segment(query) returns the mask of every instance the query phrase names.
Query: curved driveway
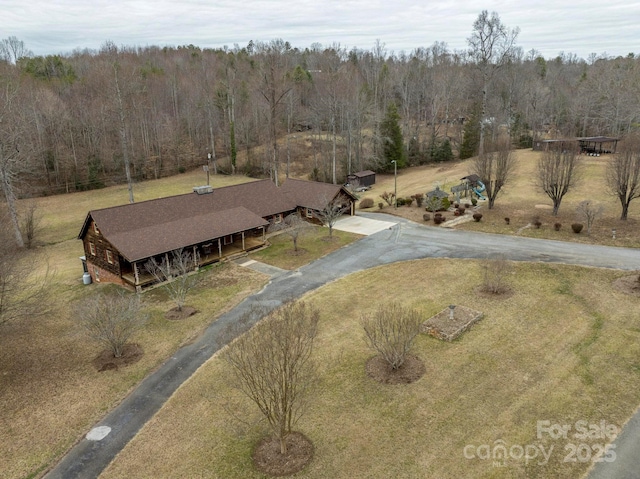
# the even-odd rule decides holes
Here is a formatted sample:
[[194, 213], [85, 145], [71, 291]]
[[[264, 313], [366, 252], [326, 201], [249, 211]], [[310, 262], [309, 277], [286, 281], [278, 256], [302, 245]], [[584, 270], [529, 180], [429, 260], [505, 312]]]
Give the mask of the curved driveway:
[[[329, 282], [368, 268], [400, 261], [424, 258], [488, 258], [500, 255], [515, 261], [539, 261], [640, 271], [640, 249], [628, 249], [470, 232], [423, 226], [403, 219], [382, 214], [370, 214], [363, 216], [397, 223], [396, 225], [348, 245], [297, 270], [276, 275], [261, 291], [249, 297], [236, 307], [213, 322], [196, 342], [180, 349], [156, 371], [142, 381], [138, 387], [96, 426], [108, 426], [112, 431], [100, 441], [83, 439], [45, 476], [50, 479], [95, 478], [158, 410], [177, 388], [229, 340], [228, 331], [230, 325], [237, 325], [239, 319], [257, 305], [272, 311], [285, 300], [298, 297]], [[235, 330], [239, 335], [258, 321], [260, 317], [254, 317]]]

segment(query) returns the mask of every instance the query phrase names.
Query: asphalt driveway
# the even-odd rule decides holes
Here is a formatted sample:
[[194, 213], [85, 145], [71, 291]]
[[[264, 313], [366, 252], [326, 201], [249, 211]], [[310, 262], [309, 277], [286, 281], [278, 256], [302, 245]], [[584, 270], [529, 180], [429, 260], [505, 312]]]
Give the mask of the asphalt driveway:
[[[153, 415], [157, 412], [176, 389], [229, 340], [225, 330], [257, 305], [266, 310], [273, 310], [282, 304], [284, 300], [296, 298], [329, 282], [368, 268], [400, 261], [424, 258], [489, 258], [501, 255], [513, 261], [539, 261], [628, 270], [640, 270], [640, 249], [627, 249], [461, 231], [420, 225], [397, 217], [376, 213], [356, 216], [395, 224], [363, 238], [297, 270], [275, 275], [261, 291], [251, 296], [211, 324], [197, 341], [180, 349], [157, 370], [143, 380], [136, 389], [95, 426], [110, 432], [99, 440], [82, 439], [69, 452], [45, 477], [52, 478], [95, 478]], [[639, 432], [637, 427], [631, 436], [629, 454], [632, 460], [640, 456]], [[261, 318], [254, 317], [246, 325], [246, 330]], [[618, 475], [605, 475], [596, 477], [621, 478], [630, 476]]]

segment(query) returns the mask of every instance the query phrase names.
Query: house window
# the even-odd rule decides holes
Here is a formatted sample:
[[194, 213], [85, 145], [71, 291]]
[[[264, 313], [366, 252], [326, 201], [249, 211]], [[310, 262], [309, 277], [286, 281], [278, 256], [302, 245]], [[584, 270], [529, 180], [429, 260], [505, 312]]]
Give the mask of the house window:
[[313, 210], [309, 208], [306, 208], [305, 210], [305, 214], [307, 218], [313, 218]]
[[95, 244], [93, 242], [89, 242], [89, 248], [91, 255], [95, 256], [96, 255], [96, 251]]
[[281, 223], [283, 219], [282, 214], [280, 213], [275, 215], [274, 216], [274, 223], [277, 224]]
[[106, 259], [109, 264], [113, 264], [113, 254], [111, 250], [106, 250]]
[[93, 224], [93, 228], [96, 235], [99, 235], [100, 233], [96, 223], [94, 221]]
[[233, 243], [233, 235], [228, 235], [223, 238], [223, 242], [225, 246], [226, 245]]

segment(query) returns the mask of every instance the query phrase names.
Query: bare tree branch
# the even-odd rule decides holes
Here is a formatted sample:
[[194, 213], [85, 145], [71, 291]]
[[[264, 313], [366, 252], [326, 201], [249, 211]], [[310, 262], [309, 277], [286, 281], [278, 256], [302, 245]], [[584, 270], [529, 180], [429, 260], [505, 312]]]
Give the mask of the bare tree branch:
[[200, 283], [204, 279], [201, 273], [195, 271], [199, 263], [199, 256], [181, 248], [173, 251], [159, 262], [156, 258], [152, 258], [145, 263], [145, 268], [162, 286], [167, 292], [176, 305], [178, 311], [182, 311], [188, 293]]
[[230, 345], [223, 356], [232, 369], [236, 387], [255, 403], [267, 421], [271, 429], [280, 442], [282, 455], [287, 452], [286, 439], [295, 424], [303, 413], [306, 405], [306, 394], [314, 376], [314, 370], [311, 360], [311, 356], [319, 318], [318, 310], [301, 302], [286, 304]]

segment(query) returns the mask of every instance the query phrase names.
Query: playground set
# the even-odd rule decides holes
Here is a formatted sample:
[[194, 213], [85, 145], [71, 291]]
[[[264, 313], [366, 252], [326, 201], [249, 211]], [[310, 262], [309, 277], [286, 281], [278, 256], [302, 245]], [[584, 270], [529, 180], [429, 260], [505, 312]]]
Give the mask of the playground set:
[[478, 199], [483, 201], [487, 199], [483, 194], [486, 190], [486, 187], [477, 174], [472, 174], [461, 178], [462, 183], [451, 188], [451, 192], [456, 195], [456, 200], [459, 201], [460, 199], [460, 193], [463, 192], [465, 197], [470, 193], [474, 193]]

